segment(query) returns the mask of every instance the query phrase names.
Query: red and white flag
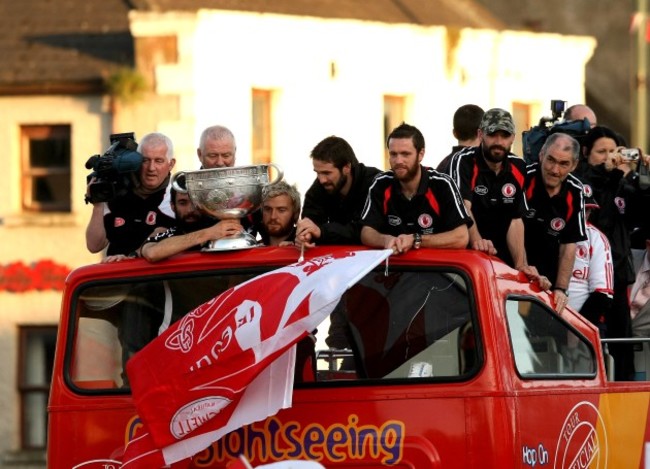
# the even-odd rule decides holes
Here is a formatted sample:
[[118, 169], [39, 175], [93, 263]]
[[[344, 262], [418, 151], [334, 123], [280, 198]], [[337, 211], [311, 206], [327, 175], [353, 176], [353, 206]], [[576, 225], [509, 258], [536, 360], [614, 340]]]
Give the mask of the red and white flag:
[[389, 256], [392, 250], [347, 251], [311, 259], [266, 273], [232, 288], [187, 314], [128, 361], [127, 370], [134, 401], [143, 426], [142, 432], [126, 446], [122, 469], [158, 468], [190, 457], [231, 431], [274, 414], [279, 410], [291, 406], [295, 343], [317, 327], [332, 311], [346, 290]]

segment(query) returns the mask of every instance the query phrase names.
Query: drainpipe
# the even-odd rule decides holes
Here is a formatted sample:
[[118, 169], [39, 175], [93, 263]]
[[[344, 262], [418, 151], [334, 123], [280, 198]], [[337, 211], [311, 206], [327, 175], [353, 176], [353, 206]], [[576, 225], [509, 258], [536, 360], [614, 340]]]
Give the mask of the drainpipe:
[[639, 147], [648, 152], [647, 125], [647, 17], [647, 0], [637, 0], [636, 27], [637, 57], [636, 72], [634, 80], [634, 85], [633, 93], [634, 101], [632, 121], [632, 145]]

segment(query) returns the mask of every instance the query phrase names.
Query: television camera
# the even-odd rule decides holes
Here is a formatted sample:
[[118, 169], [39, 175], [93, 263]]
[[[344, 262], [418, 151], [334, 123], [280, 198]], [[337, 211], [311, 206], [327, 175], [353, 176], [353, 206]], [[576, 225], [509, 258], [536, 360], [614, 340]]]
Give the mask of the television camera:
[[89, 184], [85, 199], [86, 203], [108, 202], [127, 193], [133, 186], [133, 177], [141, 167], [143, 157], [137, 150], [137, 145], [133, 132], [110, 135], [110, 145], [102, 155], [93, 155], [86, 161], [85, 168], [94, 170], [86, 177]]
[[537, 125], [526, 131], [522, 131], [522, 144], [524, 161], [529, 164], [539, 161], [539, 154], [542, 147], [547, 138], [550, 134], [560, 132], [568, 134], [580, 142], [583, 137], [590, 131], [590, 124], [588, 119], [569, 121], [562, 120], [566, 107], [567, 102], [560, 100], [551, 100], [551, 117], [542, 117]]

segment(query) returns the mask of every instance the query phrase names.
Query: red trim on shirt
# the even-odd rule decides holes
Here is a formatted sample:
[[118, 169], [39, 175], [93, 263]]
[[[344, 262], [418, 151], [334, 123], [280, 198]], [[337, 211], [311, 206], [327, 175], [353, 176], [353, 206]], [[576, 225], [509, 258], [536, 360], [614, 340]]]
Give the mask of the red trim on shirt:
[[384, 215], [388, 214], [388, 204], [390, 199], [392, 195], [392, 187], [393, 186], [389, 185], [384, 192], [384, 202], [383, 207]]
[[433, 193], [429, 187], [426, 192], [425, 196], [430, 205], [438, 217], [440, 215], [439, 205]]

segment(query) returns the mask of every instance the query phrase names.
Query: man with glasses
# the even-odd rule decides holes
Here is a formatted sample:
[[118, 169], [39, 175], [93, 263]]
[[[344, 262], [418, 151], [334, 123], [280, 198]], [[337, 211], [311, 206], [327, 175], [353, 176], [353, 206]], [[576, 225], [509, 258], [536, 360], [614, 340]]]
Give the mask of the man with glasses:
[[525, 247], [529, 262], [537, 267], [540, 273], [551, 281], [555, 307], [559, 313], [568, 303], [567, 291], [575, 259], [576, 243], [587, 239], [584, 212], [583, 186], [577, 178], [571, 174], [578, 162], [580, 146], [575, 139], [563, 132], [549, 135], [541, 150], [539, 162], [528, 165], [524, 188], [529, 209], [524, 219], [525, 229]]

